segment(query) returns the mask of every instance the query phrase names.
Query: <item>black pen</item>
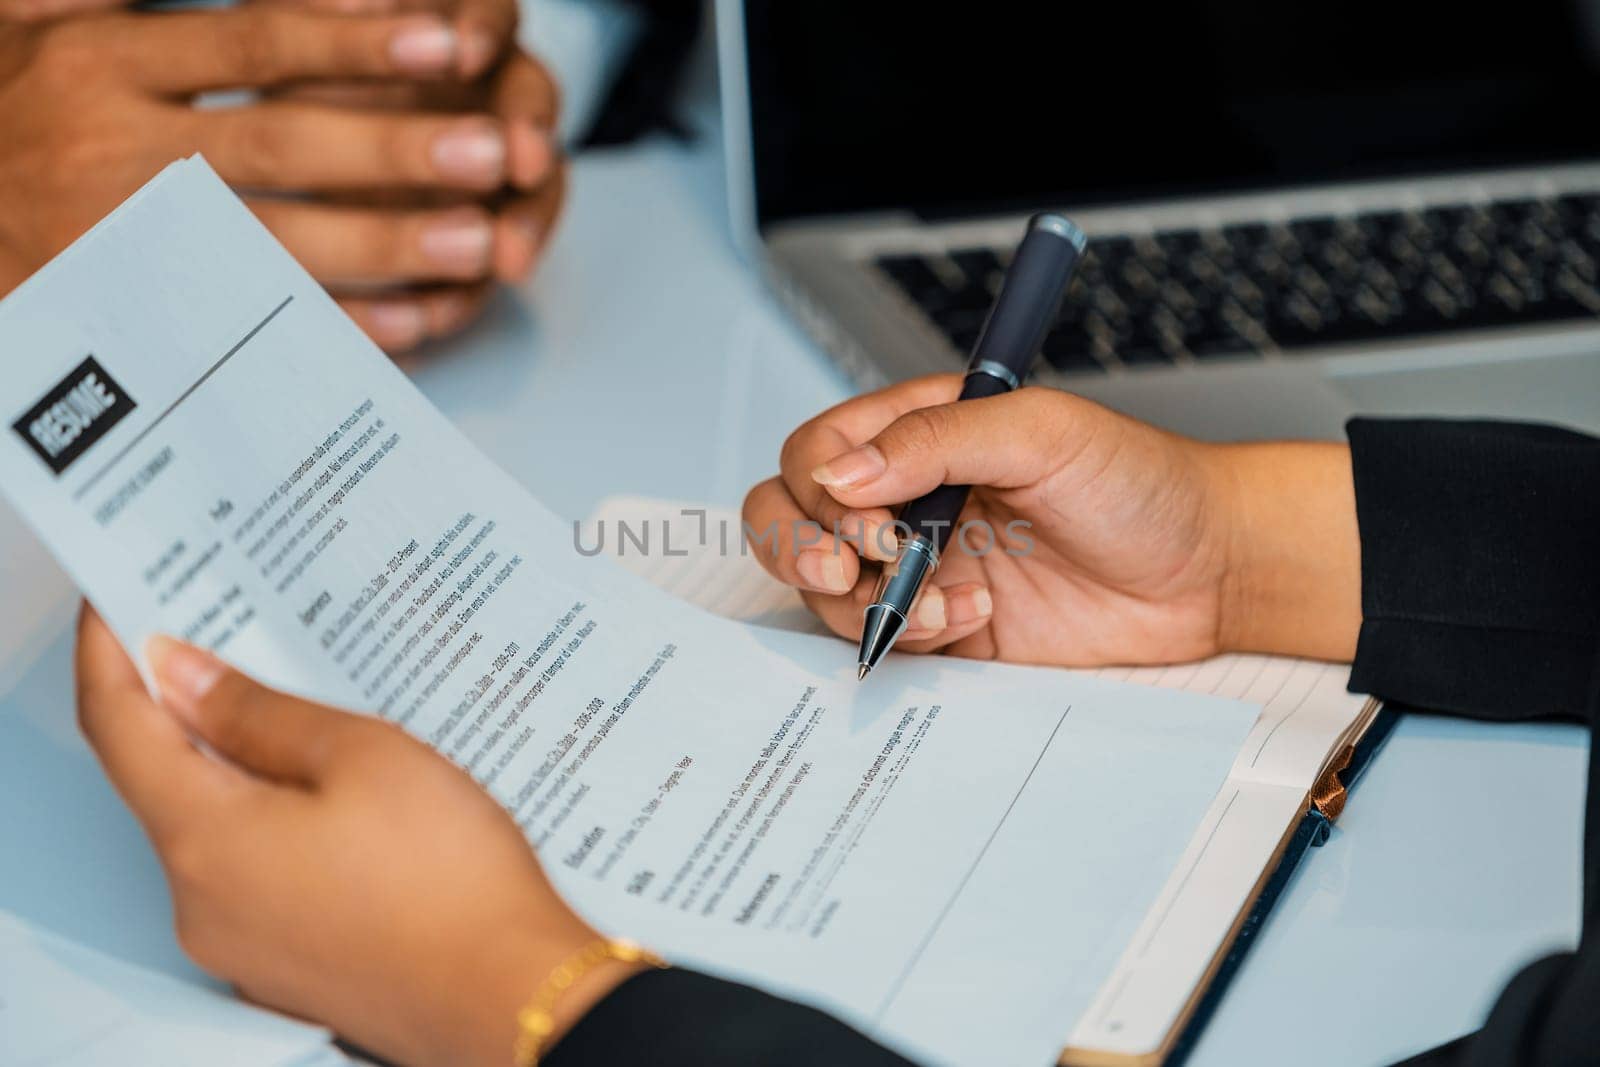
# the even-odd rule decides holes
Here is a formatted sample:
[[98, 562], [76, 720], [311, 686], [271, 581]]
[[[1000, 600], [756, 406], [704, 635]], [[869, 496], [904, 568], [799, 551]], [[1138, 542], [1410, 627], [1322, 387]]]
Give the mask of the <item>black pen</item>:
[[[1086, 235], [1071, 221], [1058, 213], [1034, 215], [1005, 275], [971, 355], [960, 400], [993, 397], [1019, 388], [1056, 316], [1062, 298], [1085, 249]], [[863, 679], [880, 662], [906, 628], [911, 611], [926, 582], [935, 573], [968, 498], [970, 485], [943, 485], [903, 507], [896, 528], [902, 534], [896, 561], [885, 566], [866, 612], [858, 660], [858, 679]]]

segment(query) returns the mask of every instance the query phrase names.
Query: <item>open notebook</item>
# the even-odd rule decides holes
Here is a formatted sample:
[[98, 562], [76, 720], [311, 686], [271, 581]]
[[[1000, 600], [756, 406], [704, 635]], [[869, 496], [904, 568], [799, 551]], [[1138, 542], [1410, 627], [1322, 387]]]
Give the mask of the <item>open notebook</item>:
[[[1061, 1063], [1070, 1067], [1160, 1063], [1196, 1035], [1187, 1031], [1267, 889], [1309, 816], [1330, 823], [1342, 811], [1352, 755], [1378, 713], [1378, 701], [1346, 691], [1347, 668], [1341, 665], [1253, 655], [1230, 655], [1199, 663], [1167, 667], [1112, 667], [1093, 672], [1106, 679], [1234, 698], [1262, 708], [1235, 762], [1162, 890], [1088, 1008], [1077, 1020], [1064, 1019]], [[752, 624], [819, 633], [824, 631], [793, 590], [772, 578], [751, 559], [738, 558], [740, 519], [736, 513], [643, 497], [618, 496], [605, 499], [579, 529], [587, 545], [603, 544], [622, 566], [666, 592], [706, 611]], [[655, 537], [655, 551], [640, 551], [641, 537]]]

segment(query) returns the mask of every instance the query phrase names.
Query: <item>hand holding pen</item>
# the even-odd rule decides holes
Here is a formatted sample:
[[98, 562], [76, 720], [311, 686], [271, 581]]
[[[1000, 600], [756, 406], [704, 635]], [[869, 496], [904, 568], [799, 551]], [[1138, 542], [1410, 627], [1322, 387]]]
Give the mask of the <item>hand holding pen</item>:
[[[1067, 287], [1087, 245], [1085, 235], [1066, 217], [1046, 212], [1034, 217], [1008, 268], [989, 315], [973, 349], [959, 401], [974, 401], [1000, 396], [1020, 388], [1057, 313]], [[909, 628], [911, 613], [954, 538], [970, 550], [964, 531], [956, 528], [971, 488], [948, 479], [907, 504], [897, 517], [897, 557], [883, 567], [871, 602], [866, 606], [858, 659], [858, 679], [864, 679]], [[990, 529], [988, 542], [992, 545], [1000, 535]]]
[[[884, 563], [894, 559], [894, 519], [902, 504], [944, 484], [973, 486], [938, 570], [913, 609], [895, 650], [1068, 666], [1188, 661], [1256, 643], [1249, 628], [1278, 619], [1274, 645], [1328, 657], [1344, 647], [1322, 633], [1290, 633], [1270, 601], [1272, 579], [1256, 560], [1238, 560], [1239, 545], [1284, 544], [1283, 558], [1307, 563], [1297, 545], [1318, 544], [1317, 558], [1333, 569], [1353, 567], [1337, 548], [1347, 517], [1311, 508], [1269, 516], [1243, 514], [1253, 484], [1269, 499], [1284, 474], [1259, 446], [1212, 446], [1167, 433], [1060, 390], [1038, 387], [957, 403], [965, 377], [951, 373], [918, 379], [850, 399], [799, 427], [783, 445], [780, 474], [754, 487], [745, 503], [743, 520], [750, 531], [772, 535], [747, 549], [772, 575], [794, 587], [830, 630], [857, 642]], [[1294, 445], [1295, 478], [1315, 500], [1313, 481], [1349, 477], [1348, 452], [1332, 445]], [[1327, 582], [1296, 583], [1302, 595], [1351, 585], [1332, 574]], [[1351, 613], [1333, 603], [1293, 617], [1343, 619]], [[985, 552], [985, 529], [994, 530], [999, 541]]]

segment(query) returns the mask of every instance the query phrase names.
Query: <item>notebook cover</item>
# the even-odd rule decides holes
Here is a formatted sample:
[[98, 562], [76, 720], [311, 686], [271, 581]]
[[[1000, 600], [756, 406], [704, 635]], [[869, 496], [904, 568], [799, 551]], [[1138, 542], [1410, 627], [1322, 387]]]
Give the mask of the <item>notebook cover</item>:
[[[1248, 954], [1269, 914], [1308, 851], [1325, 843], [1331, 834], [1332, 822], [1313, 807], [1309, 809], [1290, 838], [1276, 867], [1265, 883], [1251, 911], [1239, 928], [1232, 943], [1190, 1018], [1164, 1061], [1165, 1067], [1178, 1067], [1185, 1062]], [[1399, 713], [1385, 706], [1380, 709], [1354, 749], [1349, 765], [1338, 775], [1348, 794], [1399, 722]]]

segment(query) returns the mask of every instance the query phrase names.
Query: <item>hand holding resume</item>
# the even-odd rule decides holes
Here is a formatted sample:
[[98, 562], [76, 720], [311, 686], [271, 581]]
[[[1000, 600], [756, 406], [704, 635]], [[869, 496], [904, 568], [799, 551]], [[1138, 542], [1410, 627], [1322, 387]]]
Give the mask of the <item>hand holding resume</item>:
[[[937, 658], [887, 660], [862, 688], [835, 641], [744, 626], [683, 605], [604, 560], [576, 552], [570, 530], [476, 451], [377, 351], [198, 159], [176, 164], [0, 306], [0, 337], [14, 357], [1, 396], [13, 431], [0, 446], [0, 483], [131, 650], [159, 631], [208, 647], [270, 684], [393, 720], [468, 770], [518, 820], [562, 894], [598, 928], [649, 944], [671, 959], [809, 1000], [916, 1056], [947, 1063], [1052, 1062], [1168, 881], [1257, 719], [1255, 705], [1074, 675]], [[530, 426], [528, 442], [553, 464], [583, 462], [580, 442], [545, 440]]]

